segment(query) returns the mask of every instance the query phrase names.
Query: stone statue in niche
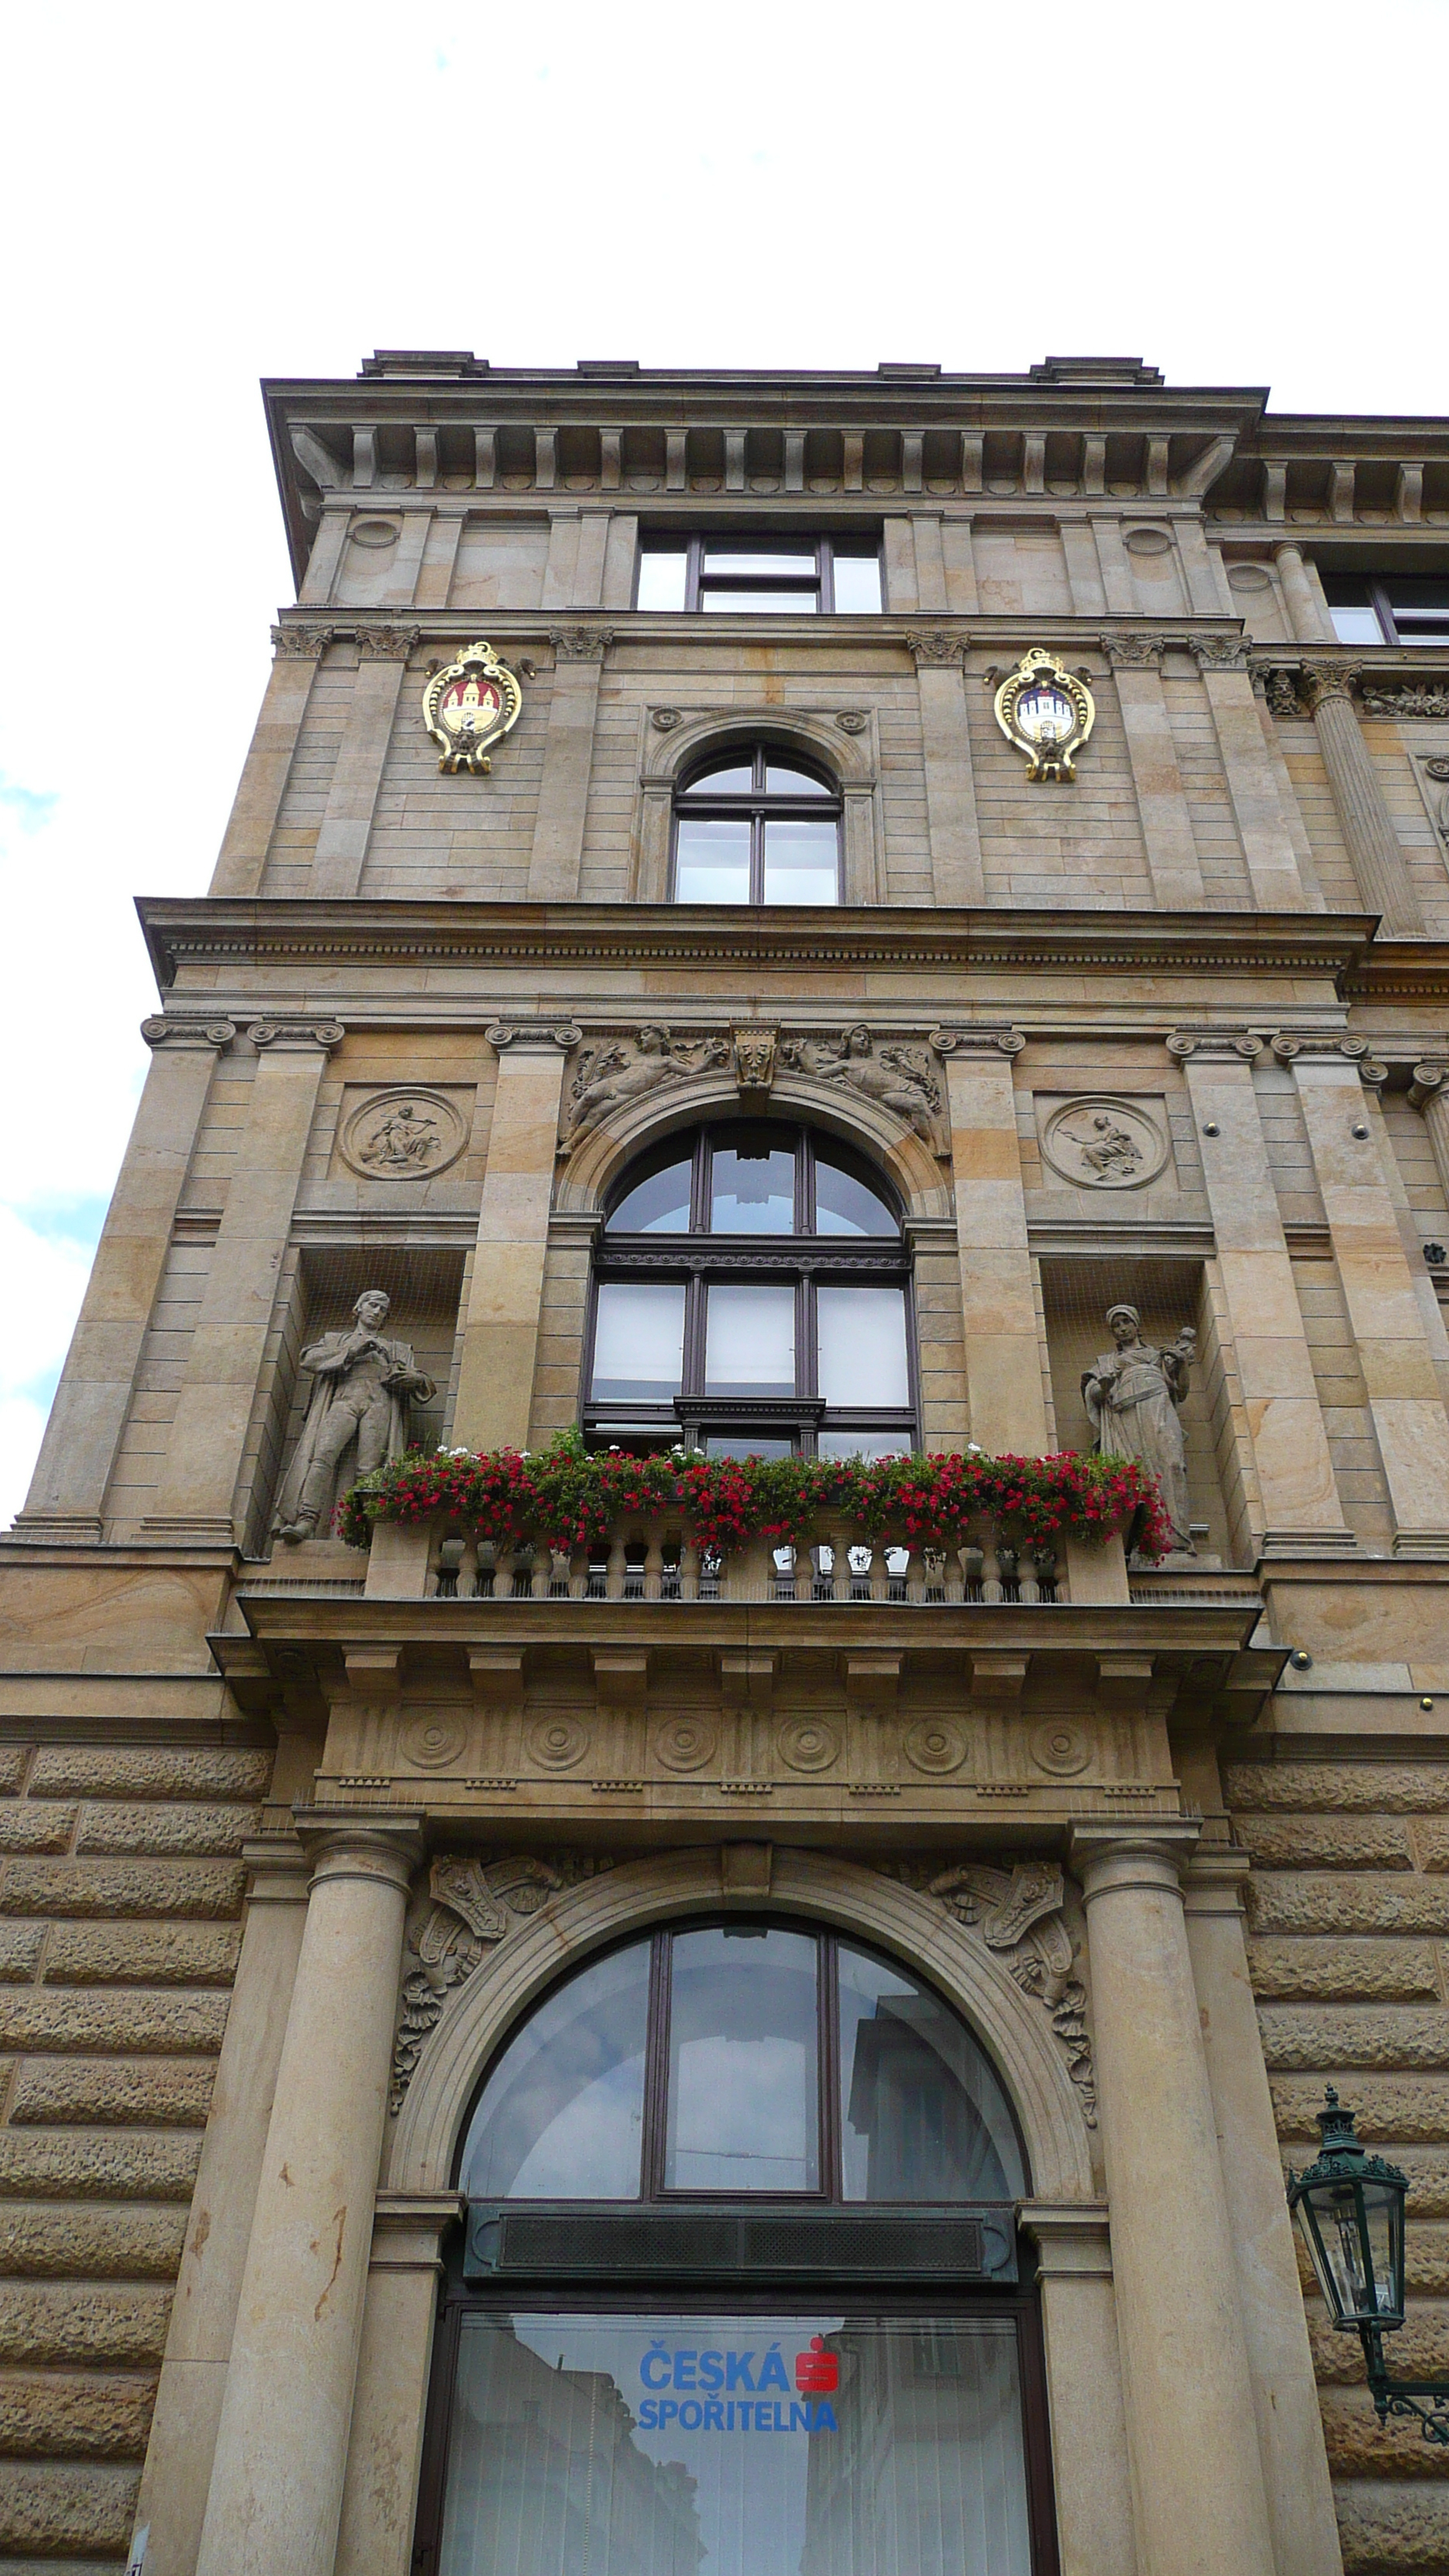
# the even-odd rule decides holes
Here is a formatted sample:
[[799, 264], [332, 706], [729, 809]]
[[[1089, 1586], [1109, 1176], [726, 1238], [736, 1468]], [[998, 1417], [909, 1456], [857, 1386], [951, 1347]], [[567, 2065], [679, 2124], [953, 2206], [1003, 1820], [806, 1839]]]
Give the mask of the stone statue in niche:
[[559, 1133], [559, 1155], [567, 1157], [582, 1134], [612, 1114], [653, 1090], [706, 1072], [729, 1062], [730, 1044], [721, 1036], [676, 1041], [666, 1024], [645, 1024], [639, 1029], [632, 1053], [624, 1042], [581, 1049], [569, 1092]]
[[848, 1089], [888, 1110], [916, 1133], [939, 1159], [946, 1159], [950, 1146], [944, 1131], [942, 1096], [936, 1077], [920, 1050], [900, 1044], [884, 1044], [877, 1054], [870, 1028], [861, 1023], [845, 1032], [838, 1046], [817, 1037], [793, 1037], [781, 1043], [782, 1060], [792, 1069], [820, 1082]]
[[1137, 1459], [1157, 1477], [1176, 1552], [1195, 1554], [1191, 1533], [1184, 1436], [1178, 1412], [1188, 1393], [1190, 1367], [1196, 1352], [1196, 1333], [1185, 1326], [1173, 1345], [1162, 1349], [1142, 1339], [1138, 1309], [1120, 1302], [1107, 1309], [1106, 1321], [1113, 1338], [1114, 1349], [1097, 1357], [1082, 1376], [1082, 1394], [1094, 1426], [1099, 1456]]
[[408, 1444], [408, 1399], [429, 1403], [437, 1391], [434, 1379], [415, 1368], [411, 1346], [382, 1334], [391, 1302], [384, 1292], [372, 1289], [356, 1299], [352, 1328], [327, 1334], [303, 1351], [300, 1365], [314, 1376], [314, 1384], [304, 1427], [282, 1487], [273, 1532], [291, 1544], [311, 1538], [329, 1519], [345, 1469], [349, 1480], [402, 1453]]

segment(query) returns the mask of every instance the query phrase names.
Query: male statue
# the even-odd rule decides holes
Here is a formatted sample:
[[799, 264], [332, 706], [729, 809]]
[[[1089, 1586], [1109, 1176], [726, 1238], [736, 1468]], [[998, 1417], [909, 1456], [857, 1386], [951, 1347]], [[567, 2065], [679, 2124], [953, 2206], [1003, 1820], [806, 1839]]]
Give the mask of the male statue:
[[302, 1352], [301, 1364], [315, 1379], [306, 1420], [279, 1499], [273, 1531], [288, 1543], [310, 1539], [331, 1514], [344, 1458], [353, 1478], [402, 1453], [408, 1441], [407, 1399], [428, 1403], [436, 1392], [435, 1380], [415, 1368], [411, 1346], [381, 1333], [391, 1305], [386, 1293], [372, 1289], [356, 1299], [352, 1329], [327, 1334]]
[[1082, 1393], [1096, 1432], [1096, 1448], [1101, 1457], [1135, 1458], [1158, 1477], [1164, 1511], [1172, 1527], [1174, 1552], [1194, 1554], [1191, 1535], [1184, 1438], [1178, 1412], [1188, 1393], [1190, 1365], [1196, 1350], [1196, 1332], [1185, 1326], [1172, 1346], [1163, 1349], [1142, 1340], [1138, 1309], [1121, 1302], [1107, 1309], [1106, 1319], [1115, 1347], [1095, 1360], [1082, 1376]]

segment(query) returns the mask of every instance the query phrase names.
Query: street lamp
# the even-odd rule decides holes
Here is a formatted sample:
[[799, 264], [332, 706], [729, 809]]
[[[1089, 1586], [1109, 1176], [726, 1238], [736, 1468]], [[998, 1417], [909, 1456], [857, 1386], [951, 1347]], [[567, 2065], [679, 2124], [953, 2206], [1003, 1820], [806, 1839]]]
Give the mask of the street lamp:
[[1321, 2135], [1320, 2156], [1300, 2178], [1289, 2172], [1287, 2196], [1335, 2327], [1360, 2334], [1371, 2396], [1381, 2425], [1390, 2414], [1418, 2418], [1425, 2438], [1449, 2447], [1449, 2381], [1390, 2380], [1384, 2365], [1382, 2336], [1404, 2325], [1404, 2210], [1408, 2187], [1406, 2175], [1382, 2158], [1365, 2153], [1354, 2133], [1354, 2113], [1340, 2106], [1335, 2088], [1328, 2086], [1325, 2109], [1316, 2115]]

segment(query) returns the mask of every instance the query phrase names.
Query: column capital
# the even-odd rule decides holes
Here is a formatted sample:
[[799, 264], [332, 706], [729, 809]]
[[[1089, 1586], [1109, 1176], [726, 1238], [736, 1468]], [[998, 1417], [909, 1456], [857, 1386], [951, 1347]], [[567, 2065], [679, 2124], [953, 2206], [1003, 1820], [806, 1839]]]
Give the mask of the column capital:
[[1302, 664], [1298, 672], [1297, 687], [1311, 714], [1316, 715], [1322, 705], [1334, 700], [1342, 700], [1351, 704], [1355, 686], [1361, 677], [1362, 665], [1350, 659], [1325, 657]]
[[[293, 1904], [305, 1906], [309, 1892], [308, 1857], [289, 1817], [287, 1824], [265, 1831], [243, 1843], [241, 1856], [247, 1872], [247, 1904]], [[264, 1811], [264, 1827], [268, 1813], [275, 1817], [277, 1810]]]
[[388, 624], [376, 626], [359, 626], [356, 631], [356, 642], [360, 660], [391, 660], [405, 663], [417, 648], [421, 638], [421, 627]]
[[602, 662], [613, 639], [613, 627], [571, 624], [549, 629], [549, 638], [557, 661], [591, 661]]
[[140, 1023], [140, 1034], [150, 1049], [208, 1049], [219, 1051], [230, 1045], [237, 1035], [236, 1024], [228, 1019], [200, 1019], [163, 1014], [149, 1016]]
[[385, 1815], [334, 1807], [308, 1806], [298, 1800], [293, 1809], [295, 1833], [311, 1867], [311, 1888], [340, 1879], [359, 1879], [409, 1892], [413, 1874], [425, 1854], [422, 1812], [397, 1809]]
[[379, 2191], [376, 2197], [369, 2267], [370, 2272], [442, 2274], [441, 2243], [446, 2231], [466, 2214], [466, 2195], [457, 2191], [419, 2194]]
[[1160, 668], [1167, 638], [1142, 631], [1103, 631], [1098, 638], [1099, 647], [1113, 670], [1121, 668]]
[[1371, 1055], [1367, 1040], [1341, 1032], [1295, 1031], [1287, 1028], [1276, 1033], [1270, 1041], [1272, 1052], [1279, 1061], [1290, 1064], [1301, 1058], [1318, 1059], [1337, 1057], [1353, 1065], [1368, 1088], [1377, 1089], [1387, 1080], [1388, 1066]]
[[1167, 1051], [1180, 1062], [1195, 1058], [1221, 1061], [1235, 1059], [1251, 1065], [1261, 1053], [1263, 1040], [1241, 1025], [1224, 1027], [1180, 1028], [1168, 1033], [1165, 1040]]
[[518, 1020], [495, 1022], [486, 1029], [485, 1036], [488, 1043], [500, 1054], [509, 1049], [525, 1052], [543, 1050], [566, 1054], [582, 1043], [583, 1031], [576, 1025], [569, 1021]]
[[951, 632], [944, 629], [909, 630], [905, 640], [918, 669], [938, 667], [962, 667], [970, 638], [963, 632]]
[[272, 626], [271, 637], [275, 659], [304, 659], [319, 660], [333, 640], [336, 630], [332, 625], [298, 621]]
[[1197, 1847], [1201, 1830], [1198, 1819], [1184, 1819], [1179, 1822], [1156, 1820], [1138, 1831], [1110, 1820], [1073, 1827], [1069, 1855], [1088, 1905], [1101, 1895], [1132, 1889], [1154, 1890], [1180, 1896], [1183, 1868]]
[[1185, 640], [1203, 676], [1213, 671], [1236, 672], [1247, 668], [1251, 639], [1240, 633], [1235, 635], [1214, 634], [1206, 635], [1191, 635]]
[[1253, 1872], [1249, 1853], [1226, 1845], [1201, 1845], [1188, 1860], [1182, 1872], [1185, 1908], [1189, 1916], [1242, 1916], [1241, 1891]]
[[1111, 2278], [1112, 2268], [1109, 2208], [1105, 2202], [1027, 2201], [1020, 2206], [1019, 2221], [1023, 2231], [1034, 2240], [1037, 2251], [1037, 2279], [1058, 2276]]
[[1449, 1085], [1449, 1053], [1442, 1057], [1426, 1057], [1413, 1065], [1407, 1096], [1411, 1105], [1422, 1112], [1435, 1100], [1444, 1096]]
[[302, 1020], [279, 1020], [263, 1019], [249, 1025], [246, 1034], [255, 1047], [263, 1051], [272, 1049], [278, 1052], [329, 1052], [341, 1042], [346, 1033], [344, 1024], [332, 1019]]
[[998, 1054], [1013, 1059], [1022, 1052], [1027, 1042], [1024, 1032], [1009, 1024], [985, 1024], [958, 1028], [942, 1026], [931, 1031], [928, 1042], [933, 1052], [941, 1057]]

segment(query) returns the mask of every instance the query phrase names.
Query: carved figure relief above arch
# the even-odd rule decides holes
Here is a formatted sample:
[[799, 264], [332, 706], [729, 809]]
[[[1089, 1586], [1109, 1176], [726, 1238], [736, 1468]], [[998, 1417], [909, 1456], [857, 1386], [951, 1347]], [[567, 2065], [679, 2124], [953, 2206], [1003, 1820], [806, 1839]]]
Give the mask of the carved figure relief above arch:
[[[418, 2053], [388, 2141], [384, 2190], [432, 2193], [450, 2188], [457, 2143], [480, 2075], [513, 2025], [561, 1976], [599, 1949], [672, 1918], [734, 1910], [758, 1912], [762, 1896], [735, 1892], [720, 1849], [692, 1849], [623, 1861], [587, 1877], [526, 1893], [544, 1900], [526, 1915], [503, 1890], [500, 1904], [517, 1917], [505, 1939], [489, 1923], [478, 1932], [478, 1963], [450, 1987]], [[1034, 2194], [1040, 2199], [1089, 2200], [1099, 2188], [1080, 2082], [1044, 1991], [1021, 1978], [1016, 1927], [985, 1939], [972, 1920], [976, 1907], [957, 1908], [932, 1891], [824, 1851], [778, 1850], [771, 1856], [769, 1910], [813, 1919], [885, 1950], [932, 1982], [985, 2045], [1011, 2097], [1028, 2155]]]
[[668, 900], [671, 815], [676, 789], [708, 750], [729, 751], [736, 743], [765, 740], [804, 755], [836, 781], [843, 803], [844, 903], [863, 907], [884, 900], [883, 855], [877, 807], [877, 776], [873, 727], [854, 734], [837, 725], [835, 712], [760, 706], [699, 710], [668, 708], [671, 723], [663, 730], [650, 721], [643, 726], [640, 755], [641, 806], [637, 820], [633, 899], [642, 903]]

